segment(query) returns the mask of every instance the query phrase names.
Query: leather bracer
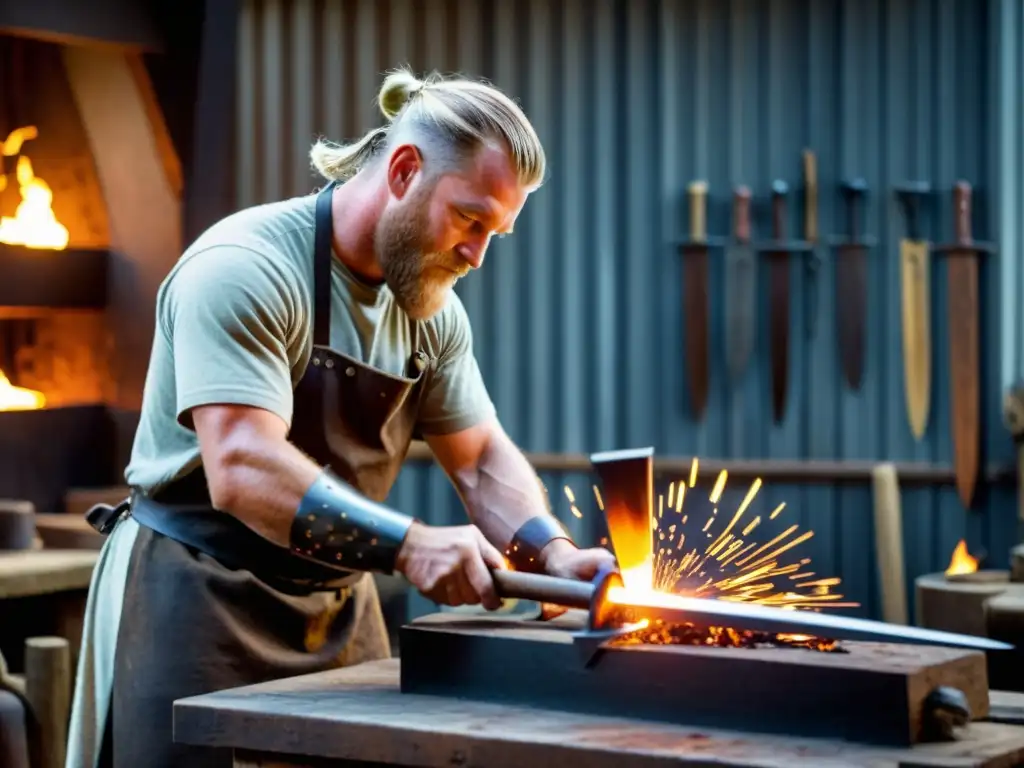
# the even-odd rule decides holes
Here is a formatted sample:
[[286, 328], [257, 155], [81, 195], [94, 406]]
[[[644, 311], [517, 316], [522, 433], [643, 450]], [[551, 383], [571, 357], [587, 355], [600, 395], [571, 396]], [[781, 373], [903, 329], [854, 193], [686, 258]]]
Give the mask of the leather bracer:
[[290, 548], [297, 554], [346, 569], [390, 574], [394, 572], [396, 559], [407, 532], [414, 519], [364, 497], [325, 468], [312, 484], [299, 504], [290, 532]]
[[548, 543], [556, 539], [563, 538], [572, 541], [571, 537], [562, 524], [553, 516], [545, 514], [532, 517], [516, 531], [505, 553], [507, 558], [517, 571], [536, 572], [541, 571], [539, 559], [540, 553]]

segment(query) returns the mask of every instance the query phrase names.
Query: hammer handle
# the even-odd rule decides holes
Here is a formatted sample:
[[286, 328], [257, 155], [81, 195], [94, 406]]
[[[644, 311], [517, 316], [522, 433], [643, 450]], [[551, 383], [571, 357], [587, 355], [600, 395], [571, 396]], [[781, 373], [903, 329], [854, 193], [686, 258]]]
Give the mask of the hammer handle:
[[589, 582], [510, 570], [495, 569], [491, 572], [499, 598], [513, 598], [553, 604], [569, 608], [589, 609], [595, 586]]

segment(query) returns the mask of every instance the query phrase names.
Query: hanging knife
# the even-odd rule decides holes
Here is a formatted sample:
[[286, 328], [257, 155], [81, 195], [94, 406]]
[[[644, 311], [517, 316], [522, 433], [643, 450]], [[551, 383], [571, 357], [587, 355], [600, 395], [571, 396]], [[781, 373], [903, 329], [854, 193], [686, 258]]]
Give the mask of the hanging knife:
[[805, 331], [808, 339], [813, 339], [816, 334], [818, 315], [818, 279], [821, 263], [821, 257], [819, 253], [818, 204], [818, 185], [816, 155], [812, 150], [805, 150], [803, 154], [805, 185], [805, 239], [812, 248], [807, 255], [805, 273]]
[[738, 186], [733, 194], [733, 238], [725, 254], [725, 333], [727, 342], [726, 359], [731, 380], [735, 386], [740, 381], [753, 348], [755, 329], [756, 297], [756, 263], [751, 246], [750, 206], [751, 192], [746, 186]]
[[690, 217], [690, 238], [683, 243], [684, 262], [683, 275], [684, 284], [683, 289], [685, 328], [685, 364], [689, 373], [690, 396], [695, 420], [700, 421], [703, 417], [708, 395], [709, 359], [708, 252], [712, 243], [707, 234], [707, 182], [695, 181], [688, 186]]
[[906, 406], [910, 427], [915, 439], [920, 440], [925, 432], [930, 408], [931, 382], [931, 355], [930, 268], [929, 245], [920, 230], [920, 203], [930, 191], [928, 182], [911, 182], [895, 188], [895, 193], [906, 220], [905, 237], [900, 240], [900, 264], [902, 299], [902, 332]]
[[867, 273], [866, 254], [873, 242], [873, 238], [862, 236], [861, 231], [862, 202], [867, 192], [867, 184], [862, 178], [841, 183], [841, 189], [846, 202], [848, 221], [848, 236], [835, 239], [834, 243], [838, 248], [838, 258], [836, 266], [836, 276], [837, 326], [841, 360], [844, 376], [851, 389], [858, 390], [862, 381], [864, 362], [864, 340], [866, 317], [866, 305]]
[[980, 315], [978, 261], [981, 254], [995, 251], [993, 244], [974, 241], [971, 232], [971, 187], [966, 181], [958, 181], [953, 188], [954, 228], [954, 242], [936, 250], [947, 255], [947, 302], [951, 387], [951, 415], [955, 472], [959, 496], [965, 508], [971, 508], [976, 487], [980, 463], [980, 367], [979, 334]]
[[810, 248], [809, 243], [786, 240], [786, 197], [789, 187], [783, 180], [775, 180], [772, 185], [772, 240], [757, 248], [769, 258], [769, 325], [773, 416], [775, 423], [782, 423], [785, 414], [788, 379], [788, 346], [790, 313], [789, 308], [790, 301], [789, 254], [799, 251], [807, 252]]

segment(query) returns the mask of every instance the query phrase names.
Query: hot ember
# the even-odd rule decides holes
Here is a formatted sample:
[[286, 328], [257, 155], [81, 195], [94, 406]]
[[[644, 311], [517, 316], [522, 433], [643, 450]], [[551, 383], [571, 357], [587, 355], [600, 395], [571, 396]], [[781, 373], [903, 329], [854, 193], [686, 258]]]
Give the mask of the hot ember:
[[618, 646], [641, 645], [675, 645], [752, 648], [776, 648], [785, 647], [827, 652], [847, 652], [834, 640], [818, 638], [808, 635], [786, 634], [775, 634], [764, 632], [740, 631], [729, 628], [706, 628], [686, 623], [668, 623], [656, 619], [633, 631], [617, 637], [609, 645]]

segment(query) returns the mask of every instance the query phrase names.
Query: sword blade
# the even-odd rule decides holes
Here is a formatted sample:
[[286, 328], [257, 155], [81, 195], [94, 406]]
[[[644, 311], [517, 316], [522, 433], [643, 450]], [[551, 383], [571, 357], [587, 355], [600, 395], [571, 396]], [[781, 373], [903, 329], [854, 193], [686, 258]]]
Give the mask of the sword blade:
[[979, 299], [977, 256], [972, 250], [950, 252], [947, 257], [947, 303], [951, 382], [951, 412], [955, 470], [958, 493], [965, 508], [969, 509], [973, 499], [980, 465], [980, 396], [979, 373], [980, 360], [978, 331]]
[[788, 371], [789, 305], [789, 266], [788, 253], [783, 251], [768, 252], [769, 264], [770, 298], [770, 330], [771, 376], [773, 415], [776, 424], [782, 423], [785, 415]]
[[727, 303], [725, 320], [727, 347], [726, 354], [728, 371], [731, 379], [735, 384], [741, 379], [753, 350], [756, 320], [756, 263], [751, 248], [746, 245], [736, 245], [727, 249], [725, 257], [725, 292]]
[[917, 440], [922, 438], [926, 428], [930, 408], [931, 376], [930, 266], [927, 242], [905, 239], [900, 244], [902, 296], [902, 326], [906, 405], [912, 433]]
[[630, 623], [645, 619], [658, 619], [668, 622], [681, 622], [779, 634], [803, 634], [829, 639], [886, 642], [959, 647], [980, 650], [1011, 650], [1014, 646], [991, 639], [857, 618], [802, 610], [791, 610], [748, 603], [673, 595], [637, 595], [620, 588], [613, 588], [608, 595], [625, 620]]
[[701, 421], [707, 403], [709, 370], [708, 329], [709, 310], [708, 303], [708, 246], [694, 246], [686, 249], [684, 257], [684, 301], [686, 326], [685, 331], [686, 347], [684, 359], [688, 368], [691, 400], [695, 420]]
[[837, 325], [843, 373], [848, 385], [855, 391], [860, 388], [863, 372], [866, 281], [866, 267], [865, 248], [858, 246], [844, 246], [839, 249], [836, 271], [837, 287]]

